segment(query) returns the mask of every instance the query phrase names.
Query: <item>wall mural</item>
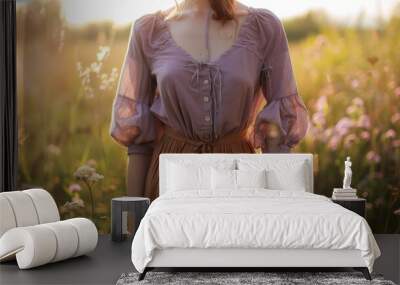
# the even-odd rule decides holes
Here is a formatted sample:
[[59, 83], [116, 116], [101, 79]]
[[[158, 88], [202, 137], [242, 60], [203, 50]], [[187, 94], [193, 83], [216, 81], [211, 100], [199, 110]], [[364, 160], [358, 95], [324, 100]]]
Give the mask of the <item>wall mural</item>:
[[[101, 19], [78, 25], [70, 23], [63, 12], [64, 1], [18, 1], [17, 24], [19, 143], [19, 188], [42, 187], [50, 191], [57, 202], [64, 217], [83, 216], [93, 218], [102, 233], [110, 232], [110, 198], [125, 195], [126, 151], [114, 142], [109, 135], [109, 126], [111, 106], [127, 46], [130, 25], [120, 25], [108, 20]], [[362, 13], [358, 22], [350, 26], [342, 25], [332, 20], [323, 11], [314, 11], [284, 20], [289, 41], [296, 79], [300, 93], [310, 113], [311, 126], [306, 137], [294, 151], [315, 153], [315, 193], [330, 196], [334, 187], [341, 187], [343, 182], [344, 160], [351, 155], [353, 173], [352, 186], [358, 189], [358, 195], [367, 199], [367, 219], [375, 233], [400, 233], [400, 55], [400, 5], [388, 16], [373, 25], [362, 25]]]

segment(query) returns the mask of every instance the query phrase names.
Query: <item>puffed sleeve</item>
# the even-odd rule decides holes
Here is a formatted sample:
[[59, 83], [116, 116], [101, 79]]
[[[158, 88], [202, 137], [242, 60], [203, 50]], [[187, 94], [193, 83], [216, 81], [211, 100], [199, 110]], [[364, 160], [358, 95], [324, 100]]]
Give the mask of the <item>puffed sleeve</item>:
[[120, 77], [116, 96], [113, 103], [110, 130], [110, 135], [119, 143], [128, 147], [128, 154], [137, 153], [151, 153], [153, 150], [153, 143], [156, 137], [156, 132], [155, 119], [151, 113], [150, 108], [156, 89], [156, 82], [151, 73], [144, 51], [142, 43], [142, 35], [140, 34], [138, 21], [132, 24], [128, 48], [125, 57]]
[[[301, 97], [299, 96], [293, 71], [289, 50], [287, 37], [282, 23], [276, 15], [267, 14], [262, 15], [268, 18], [269, 29], [271, 36], [265, 36], [269, 39], [263, 54], [263, 59], [260, 78], [261, 91], [267, 102], [267, 103], [257, 115], [254, 128], [255, 135], [263, 152], [290, 152], [291, 148], [298, 144], [305, 135], [308, 127], [308, 111]], [[276, 145], [274, 150], [269, 144], [270, 139], [277, 141]], [[278, 130], [277, 132], [271, 132], [274, 128]]]

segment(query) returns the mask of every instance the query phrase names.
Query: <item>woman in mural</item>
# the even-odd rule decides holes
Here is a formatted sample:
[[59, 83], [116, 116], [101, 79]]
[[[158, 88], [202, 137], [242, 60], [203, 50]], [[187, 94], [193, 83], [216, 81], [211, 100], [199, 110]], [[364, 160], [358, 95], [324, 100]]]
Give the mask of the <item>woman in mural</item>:
[[[307, 109], [298, 93], [291, 62], [286, 34], [280, 20], [270, 10], [250, 7], [234, 0], [187, 0], [167, 10], [147, 14], [138, 19], [132, 27], [130, 41], [114, 104], [110, 133], [115, 140], [128, 148], [129, 161], [127, 177], [127, 195], [144, 196], [154, 199], [158, 196], [158, 158], [160, 153], [255, 153], [258, 148], [263, 152], [289, 152], [305, 135], [308, 126]], [[264, 99], [267, 103], [263, 108], [257, 108]]]

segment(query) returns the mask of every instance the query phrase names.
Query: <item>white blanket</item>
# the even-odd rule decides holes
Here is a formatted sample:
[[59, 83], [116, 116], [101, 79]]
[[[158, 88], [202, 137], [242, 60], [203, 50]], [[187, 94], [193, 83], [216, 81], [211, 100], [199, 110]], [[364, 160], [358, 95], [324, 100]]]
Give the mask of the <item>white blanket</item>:
[[370, 227], [364, 218], [332, 202], [326, 197], [305, 192], [283, 191], [260, 189], [247, 189], [238, 191], [184, 191], [167, 193], [156, 199], [152, 204], [141, 222], [132, 244], [132, 261], [136, 269], [141, 273], [151, 260], [155, 249], [176, 248], [245, 248], [338, 249], [359, 249], [367, 267], [372, 272], [374, 260], [380, 256], [380, 251], [372, 234]]

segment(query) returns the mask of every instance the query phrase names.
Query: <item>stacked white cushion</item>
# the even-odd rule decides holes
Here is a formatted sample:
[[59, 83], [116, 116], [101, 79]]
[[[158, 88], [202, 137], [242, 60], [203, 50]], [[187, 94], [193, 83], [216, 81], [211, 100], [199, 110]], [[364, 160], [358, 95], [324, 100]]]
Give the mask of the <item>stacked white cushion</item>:
[[305, 160], [286, 159], [271, 161], [260, 159], [253, 159], [239, 158], [237, 162], [239, 170], [257, 170], [264, 169], [268, 172], [266, 173], [267, 189], [279, 190], [300, 191], [306, 191], [306, 189], [310, 189], [310, 185], [311, 181], [308, 181], [307, 176], [308, 171], [307, 167], [309, 167]]
[[10, 203], [4, 196], [0, 195], [0, 237], [7, 231], [17, 226], [13, 211]]
[[94, 224], [90, 220], [82, 218], [73, 219], [46, 224], [42, 224], [33, 226], [15, 228], [8, 231], [0, 238], [0, 258], [8, 258], [12, 255], [16, 254], [16, 258], [20, 269], [26, 269], [61, 260], [82, 255], [91, 251], [97, 246], [97, 230]]
[[74, 256], [75, 257], [85, 254], [95, 249], [98, 239], [98, 235], [96, 227], [93, 222], [87, 219], [83, 218], [74, 218], [76, 219], [71, 219], [64, 221], [71, 224], [74, 228], [78, 234], [78, 246]]
[[39, 224], [38, 216], [34, 205], [32, 200], [29, 195], [21, 191], [15, 191], [13, 192], [5, 192], [1, 193], [2, 197], [6, 198], [10, 204], [17, 227], [21, 227], [34, 225]]
[[36, 212], [39, 220], [39, 224], [54, 222], [60, 220], [58, 209], [56, 204], [50, 193], [42, 189], [29, 189], [22, 192], [29, 195], [35, 207]]
[[51, 261], [57, 249], [57, 243], [53, 233], [49, 228], [43, 227], [43, 225], [38, 225], [34, 226], [22, 227], [12, 229], [6, 232], [0, 239], [0, 261], [14, 259], [16, 257], [18, 265], [20, 269], [26, 269], [45, 264]]
[[54, 262], [69, 258], [74, 256], [77, 251], [78, 247], [78, 242], [79, 240], [78, 233], [71, 225], [68, 221], [59, 222], [44, 224], [43, 227], [44, 229], [47, 228], [51, 230], [52, 239], [54, 235], [57, 244], [57, 248], [55, 253], [51, 261]]
[[90, 220], [83, 218], [76, 218], [63, 221], [59, 221], [60, 217], [57, 208], [56, 203], [48, 192], [42, 189], [31, 189], [29, 190], [0, 193], [0, 211], [1, 215], [0, 232], [0, 261], [3, 261], [16, 258], [20, 269], [26, 269], [42, 265], [51, 262], [55, 262], [69, 258], [85, 254], [91, 251], [96, 247], [98, 239], [98, 235], [96, 227]]

